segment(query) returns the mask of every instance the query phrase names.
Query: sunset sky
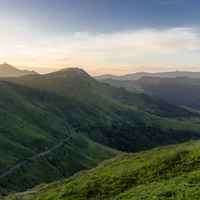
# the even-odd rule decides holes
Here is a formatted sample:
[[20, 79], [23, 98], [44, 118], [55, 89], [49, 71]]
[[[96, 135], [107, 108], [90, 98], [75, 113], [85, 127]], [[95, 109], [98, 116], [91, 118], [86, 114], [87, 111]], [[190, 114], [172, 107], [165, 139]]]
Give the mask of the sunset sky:
[[200, 71], [200, 4], [200, 0], [0, 0], [0, 62], [6, 62], [22, 68], [55, 69], [66, 67], [81, 67], [94, 74], [110, 73], [115, 74], [123, 74], [131, 72], [146, 71], [154, 72], [159, 71], [182, 70]]

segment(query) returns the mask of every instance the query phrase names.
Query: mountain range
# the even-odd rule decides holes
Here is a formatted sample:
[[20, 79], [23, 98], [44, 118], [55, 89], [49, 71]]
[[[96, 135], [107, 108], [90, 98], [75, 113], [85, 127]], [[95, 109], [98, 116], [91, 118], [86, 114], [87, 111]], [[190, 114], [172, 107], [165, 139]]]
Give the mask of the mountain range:
[[188, 109], [192, 109], [196, 110], [196, 111], [200, 109], [200, 79], [196, 79], [188, 77], [165, 78], [155, 77], [142, 77], [141, 79], [137, 80], [119, 80], [109, 79], [101, 80], [101, 81], [118, 88], [124, 88], [131, 92], [136, 92], [142, 94], [144, 94], [156, 97], [170, 104], [177, 105], [184, 107]]
[[0, 65], [0, 77], [17, 77], [26, 75], [30, 75], [37, 74], [35, 71], [23, 70], [18, 69], [15, 67], [9, 64], [5, 63], [1, 64]]
[[[33, 191], [23, 193], [7, 197], [13, 199], [25, 198], [40, 199], [97, 199], [96, 194], [103, 195], [99, 190], [106, 192], [105, 198], [112, 197], [111, 190], [115, 192], [114, 188], [118, 185], [117, 196], [134, 186], [132, 180], [135, 170], [139, 173], [149, 173], [149, 179], [141, 178], [138, 182], [149, 184], [156, 180], [155, 173], [161, 173], [159, 166], [166, 168], [166, 174], [176, 171], [175, 166], [177, 162], [184, 163], [180, 167], [185, 165], [190, 156], [185, 157], [184, 152], [179, 154], [179, 149], [182, 149], [182, 145], [172, 148], [172, 153], [160, 160], [154, 150], [146, 152], [148, 156], [143, 157], [143, 153], [129, 154], [165, 145], [181, 143], [193, 139], [200, 139], [200, 115], [197, 109], [177, 103], [170, 102], [154, 94], [149, 88], [145, 88], [143, 79], [137, 80], [137, 84], [146, 92], [141, 92], [113, 86], [109, 83], [99, 82], [82, 69], [76, 68], [69, 68], [47, 74], [40, 75], [36, 73], [18, 77], [1, 77], [0, 83], [0, 195], [7, 195], [14, 192], [21, 192], [34, 187]], [[94, 167], [106, 159], [112, 159], [96, 169], [72, 176], [74, 173]], [[156, 152], [164, 152], [161, 157], [168, 154], [166, 148], [156, 150]], [[64, 182], [69, 183], [69, 187], [58, 180], [73, 176]], [[138, 166], [127, 168], [132, 163], [138, 163], [141, 158], [141, 162]], [[106, 179], [106, 174], [113, 171], [113, 177]], [[154, 161], [158, 163], [153, 171]], [[186, 143], [190, 151], [191, 143]], [[129, 174], [125, 174], [122, 169], [126, 169]], [[121, 168], [115, 168], [115, 158], [117, 165]], [[195, 170], [192, 163], [190, 171]], [[199, 142], [194, 142], [195, 146], [199, 146]], [[195, 150], [185, 155], [192, 155]], [[155, 157], [152, 162], [150, 154]], [[58, 183], [52, 183], [53, 189], [50, 184], [54, 181]], [[169, 161], [172, 165], [165, 164]], [[87, 180], [86, 176], [92, 177]], [[76, 185], [73, 190], [72, 184]], [[102, 167], [102, 171], [97, 170]], [[45, 183], [45, 185], [36, 186]], [[35, 195], [35, 191], [39, 196]]]
[[196, 78], [200, 78], [200, 72], [181, 71], [180, 71], [173, 71], [169, 72], [156, 72], [158, 73], [141, 72], [134, 73], [118, 76], [113, 75], [109, 74], [106, 74], [94, 77], [97, 79], [100, 80], [110, 79], [117, 80], [137, 80], [143, 77], [152, 77], [169, 78], [183, 77]]

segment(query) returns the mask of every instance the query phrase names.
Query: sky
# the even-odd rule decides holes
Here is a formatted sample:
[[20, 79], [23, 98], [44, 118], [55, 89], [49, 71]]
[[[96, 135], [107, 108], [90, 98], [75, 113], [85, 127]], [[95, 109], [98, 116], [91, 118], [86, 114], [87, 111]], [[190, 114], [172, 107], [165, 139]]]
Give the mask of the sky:
[[198, 0], [0, 0], [0, 62], [6, 62], [22, 68], [35, 68], [41, 71], [50, 71], [56, 69], [67, 67], [80, 67], [95, 75], [107, 73], [118, 74], [123, 74], [141, 71], [147, 71], [152, 72], [177, 70], [200, 71], [200, 1]]

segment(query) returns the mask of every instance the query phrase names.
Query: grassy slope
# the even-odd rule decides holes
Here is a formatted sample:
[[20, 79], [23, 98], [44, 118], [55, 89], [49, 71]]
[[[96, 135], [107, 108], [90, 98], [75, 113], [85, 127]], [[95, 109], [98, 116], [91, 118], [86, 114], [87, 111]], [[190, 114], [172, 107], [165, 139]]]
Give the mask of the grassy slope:
[[[42, 182], [51, 181], [62, 177], [71, 175], [81, 169], [87, 169], [95, 166], [98, 162], [111, 157], [117, 153], [116, 151], [103, 146], [92, 141], [83, 136], [76, 134], [74, 130], [70, 126], [63, 109], [69, 112], [68, 108], [72, 108], [73, 103], [66, 105], [67, 99], [58, 96], [24, 87], [1, 81], [0, 86], [1, 95], [0, 100], [0, 156], [0, 170], [1, 174], [8, 170], [13, 166], [34, 155], [47, 150], [53, 147], [61, 141], [70, 136], [73, 135], [71, 141], [60, 147], [57, 154], [52, 153], [48, 154], [52, 159], [37, 159], [32, 166], [32, 162], [24, 166], [5, 178], [0, 178], [0, 193], [6, 190], [23, 190], [34, 185]], [[68, 152], [68, 149], [76, 154], [63, 154], [63, 152]], [[53, 162], [53, 158], [58, 158], [58, 154], [61, 155], [58, 160]], [[63, 173], [63, 169], [67, 170], [67, 173]], [[26, 173], [21, 173], [21, 170], [26, 171]], [[78, 147], [78, 143], [81, 148]]]
[[[89, 132], [91, 137], [99, 142], [109, 145], [109, 141], [104, 141], [105, 137], [99, 138], [97, 134], [91, 136], [91, 127], [95, 133], [98, 131], [108, 132], [107, 129], [112, 130], [112, 126], [119, 129], [124, 129], [121, 125], [125, 124], [130, 129], [134, 130], [134, 126], [140, 124], [136, 129], [140, 129], [142, 127], [149, 126], [157, 129], [161, 127], [160, 124], [167, 124], [168, 128], [181, 130], [185, 130], [186, 127], [182, 128], [185, 122], [184, 120], [169, 120], [163, 117], [187, 118], [187, 122], [189, 117], [198, 117], [197, 115], [184, 109], [166, 103], [166, 102], [145, 95], [130, 93], [123, 89], [119, 89], [97, 82], [81, 69], [66, 69], [64, 70], [45, 75], [28, 76], [21, 78], [10, 80], [16, 83], [39, 89], [42, 91], [50, 91], [66, 97], [71, 98], [71, 101], [76, 101], [80, 108], [78, 114], [71, 109], [70, 112], [74, 113], [74, 118], [69, 122], [73, 123], [78, 120], [84, 120], [84, 123], [78, 124], [78, 129], [84, 132]], [[189, 130], [199, 132], [200, 128], [197, 119], [197, 123], [193, 123], [193, 121], [189, 121], [187, 126]], [[78, 115], [85, 113], [83, 112], [87, 112], [87, 118], [91, 118], [92, 115], [94, 120], [86, 120], [86, 118]], [[140, 130], [143, 134], [146, 130]], [[86, 124], [84, 128], [82, 124]], [[84, 111], [82, 108], [84, 104]]]
[[[1, 156], [0, 163], [0, 170], [3, 172], [14, 164], [37, 153], [41, 152], [52, 147], [67, 137], [73, 132], [77, 133], [79, 137], [74, 140], [80, 144], [87, 144], [83, 149], [79, 148], [75, 145], [66, 144], [59, 149], [57, 154], [50, 154], [50, 160], [45, 158], [37, 161], [34, 165], [26, 165], [23, 169], [27, 173], [22, 173], [21, 169], [0, 182], [1, 189], [14, 190], [22, 190], [42, 182], [54, 180], [64, 176], [68, 176], [81, 169], [92, 167], [100, 161], [116, 154], [116, 152], [104, 146], [126, 151], [137, 151], [157, 146], [180, 142], [193, 138], [199, 138], [200, 125], [197, 123], [188, 122], [187, 127], [183, 126], [185, 121], [181, 122], [178, 120], [163, 118], [148, 113], [137, 107], [139, 100], [135, 101], [131, 94], [111, 87], [108, 87], [97, 82], [84, 72], [79, 70], [67, 70], [43, 76], [29, 76], [14, 80], [18, 85], [4, 81], [0, 82], [0, 90], [2, 95], [0, 97], [0, 152]], [[128, 94], [132, 97], [126, 101], [132, 101], [132, 104], [122, 102], [117, 97]], [[70, 157], [67, 154], [69, 148], [76, 154]], [[102, 153], [92, 150], [92, 145], [97, 149]], [[62, 156], [56, 162], [55, 159], [61, 154]], [[53, 169], [54, 172], [50, 174], [48, 172]], [[162, 107], [161, 111], [166, 112]], [[61, 152], [67, 152], [63, 155]], [[12, 175], [15, 177], [13, 180]]]
[[102, 199], [109, 200], [146, 199], [182, 199], [193, 200], [199, 199], [200, 191], [199, 187], [200, 181], [200, 141], [190, 142], [181, 145], [171, 146], [163, 148], [159, 148], [135, 154], [127, 154], [121, 155], [114, 159], [103, 163], [96, 168], [91, 170], [79, 173], [68, 179], [47, 185], [42, 185], [37, 187], [30, 191], [20, 194], [10, 196], [5, 199], [14, 200], [18, 199], [25, 200], [48, 200], [52, 199], [57, 200], [91, 200]]
[[[191, 117], [199, 117], [194, 113], [180, 107], [174, 106], [156, 98], [141, 94], [127, 92], [126, 90], [113, 87], [106, 84], [99, 83], [82, 70], [73, 68], [71, 69], [67, 69], [49, 74], [40, 76], [28, 76], [12, 80], [17, 83], [42, 90], [54, 92], [60, 95], [70, 97], [73, 101], [76, 100], [81, 106], [85, 105], [85, 110], [90, 115], [94, 114], [99, 117], [98, 120], [102, 119], [101, 123], [98, 123], [97, 125], [85, 123], [89, 127], [100, 130], [102, 123], [105, 128], [105, 121], [108, 127], [116, 121], [118, 125], [123, 124], [125, 121], [129, 123], [125, 123], [127, 127], [134, 124], [140, 124], [140, 128], [145, 125], [161, 128], [164, 124], [164, 128], [192, 131], [199, 132], [200, 128], [198, 120], [187, 120]], [[85, 126], [82, 131], [90, 132]], [[86, 118], [80, 117], [81, 121]], [[119, 125], [118, 129], [124, 128]], [[76, 120], [78, 118], [74, 118], [72, 122]], [[108, 116], [104, 118], [104, 114]], [[121, 123], [117, 121], [121, 119]], [[78, 113], [77, 117], [81, 113]], [[130, 128], [133, 129], [132, 125]]]
[[110, 158], [119, 153], [118, 152], [96, 143], [78, 134], [74, 134], [72, 138], [63, 142], [62, 145], [55, 149], [50, 153], [46, 155], [39, 157], [35, 159], [28, 159], [21, 167], [16, 170], [11, 174], [5, 177], [0, 179], [0, 190], [2, 193], [12, 191], [23, 191], [38, 184], [46, 182], [51, 182], [59, 179], [65, 177], [69, 176], [80, 170], [87, 169], [94, 167], [103, 160]]

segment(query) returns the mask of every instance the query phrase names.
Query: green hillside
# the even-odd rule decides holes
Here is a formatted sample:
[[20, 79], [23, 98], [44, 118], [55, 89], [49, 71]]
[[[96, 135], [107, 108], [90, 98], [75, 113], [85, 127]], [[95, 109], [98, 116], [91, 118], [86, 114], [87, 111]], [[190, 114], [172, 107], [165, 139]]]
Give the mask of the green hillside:
[[[0, 192], [16, 190], [23, 190], [42, 182], [48, 182], [65, 176], [69, 176], [81, 169], [87, 169], [93, 167], [101, 161], [116, 155], [116, 151], [96, 143], [82, 135], [77, 133], [69, 123], [71, 121], [66, 119], [64, 109], [68, 112], [74, 105], [78, 109], [74, 101], [70, 104], [66, 104], [67, 100], [61, 97], [47, 93], [20, 86], [6, 82], [0, 82], [0, 89], [1, 93], [0, 102], [0, 156]], [[43, 157], [40, 159], [34, 159], [34, 166], [32, 162], [23, 164], [20, 168], [2, 178], [1, 175], [13, 168], [19, 163], [23, 163], [27, 159], [31, 158], [40, 153], [52, 148], [61, 143], [61, 145], [55, 150], [59, 152], [54, 156], [54, 151], [48, 154], [51, 158], [50, 160]], [[67, 138], [70, 138], [67, 143], [62, 144]], [[20, 171], [27, 171], [27, 173], [23, 173]], [[68, 171], [63, 172], [63, 168]], [[59, 159], [53, 162], [54, 159]], [[14, 175], [16, 178], [12, 179]], [[74, 144], [79, 144], [78, 146]]]
[[121, 103], [133, 106], [147, 112], [165, 117], [189, 117], [196, 116], [195, 113], [189, 111], [183, 108], [170, 104], [155, 97], [150, 96], [143, 94], [141, 94], [130, 92], [122, 88], [116, 88], [109, 85], [98, 82], [81, 69], [77, 68], [71, 68], [67, 69], [64, 69], [60, 71], [44, 75], [37, 75], [27, 76], [9, 80], [13, 82], [42, 90], [48, 91], [55, 92], [60, 95], [70, 97], [86, 104], [92, 104], [98, 107], [101, 102], [102, 104], [102, 97], [107, 98], [107, 101], [112, 99]]
[[199, 199], [200, 191], [199, 187], [200, 181], [200, 142], [191, 142], [193, 141], [184, 144], [162, 148], [157, 148], [152, 150], [134, 154], [124, 154], [104, 163], [100, 164], [97, 168], [79, 173], [68, 179], [59, 181], [48, 185], [42, 185], [24, 193], [12, 195], [4, 199], [9, 200], [52, 200], [94, 200], [98, 199], [111, 200], [128, 200], [145, 199], [149, 200], [154, 199], [158, 200], [162, 199], [185, 200], [195, 200]]
[[[120, 151], [130, 152], [134, 152], [147, 149], [158, 146], [183, 142], [192, 139], [198, 139], [200, 136], [199, 132], [200, 128], [198, 116], [189, 111], [174, 106], [147, 96], [140, 96], [122, 89], [115, 88], [105, 84], [99, 83], [82, 70], [78, 69], [69, 69], [45, 75], [34, 75], [11, 79], [5, 79], [0, 82], [0, 180], [0, 193], [5, 193], [15, 191], [22, 191], [38, 184], [51, 181], [70, 176], [79, 170], [86, 169], [93, 167], [103, 160], [113, 157]], [[174, 111], [175, 114], [169, 114]]]
[[0, 175], [0, 188], [1, 194], [6, 194], [13, 191], [23, 191], [38, 184], [46, 182], [51, 182], [60, 179], [64, 177], [68, 177], [80, 170], [87, 169], [94, 167], [103, 160], [110, 158], [118, 154], [118, 152], [96, 143], [92, 141], [85, 137], [78, 134], [74, 134], [70, 139], [66, 139], [59, 143], [48, 151], [40, 153], [25, 159], [23, 162], [19, 162], [19, 164], [15, 169], [11, 168], [5, 176]]
[[[146, 95], [142, 95], [128, 92], [126, 90], [115, 88], [105, 84], [98, 82], [87, 74], [85, 71], [75, 68], [71, 68], [44, 75], [28, 76], [9, 80], [15, 83], [42, 91], [40, 92], [48, 92], [67, 98], [63, 104], [62, 102], [62, 117], [63, 115], [68, 123], [76, 130], [85, 134], [95, 141], [113, 148], [125, 151], [136, 151], [163, 144], [167, 144], [185, 140], [192, 137], [198, 137], [199, 129], [200, 127], [198, 123], [188, 122], [188, 130], [183, 127], [186, 121], [168, 120], [173, 116], [185, 118], [188, 121], [188, 117], [197, 117], [193, 112], [174, 106], [158, 99], [155, 99]], [[160, 124], [167, 124], [168, 127], [164, 128]], [[169, 119], [163, 118], [161, 117], [168, 117]]]

